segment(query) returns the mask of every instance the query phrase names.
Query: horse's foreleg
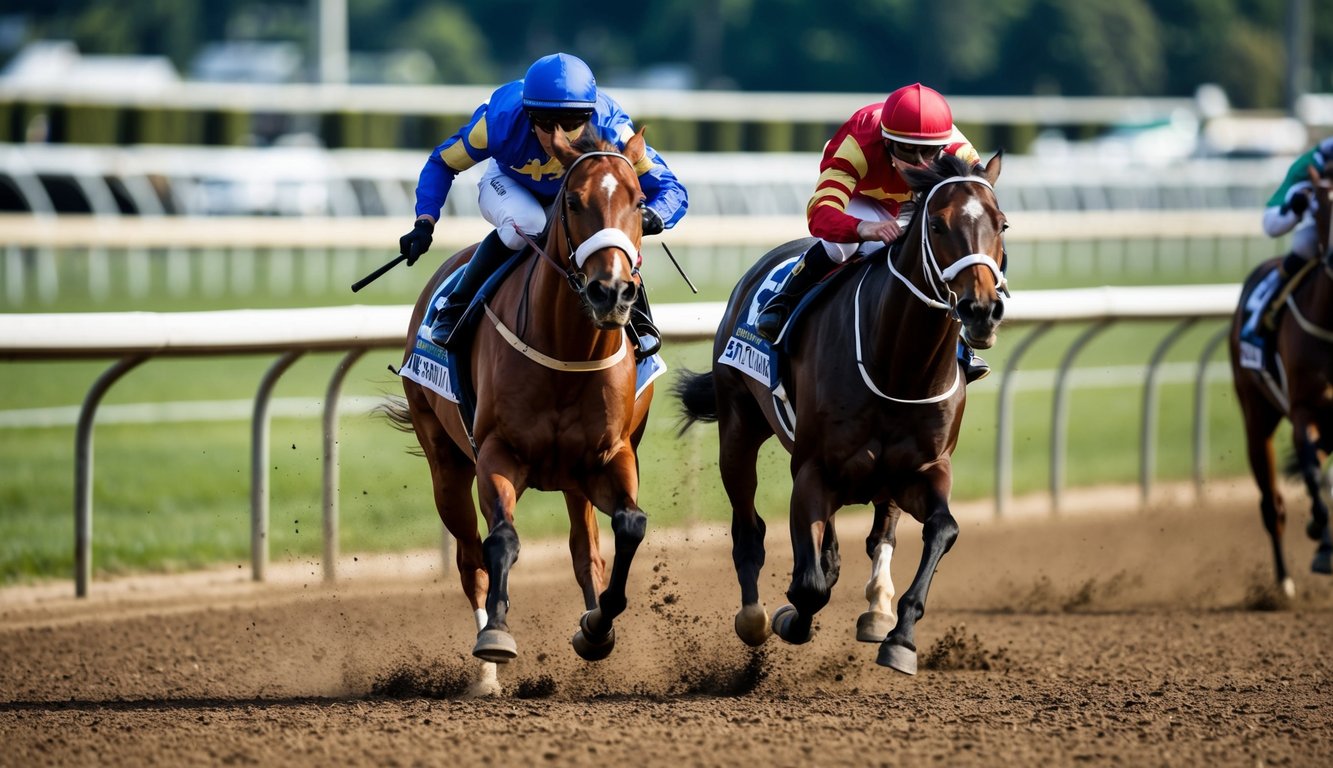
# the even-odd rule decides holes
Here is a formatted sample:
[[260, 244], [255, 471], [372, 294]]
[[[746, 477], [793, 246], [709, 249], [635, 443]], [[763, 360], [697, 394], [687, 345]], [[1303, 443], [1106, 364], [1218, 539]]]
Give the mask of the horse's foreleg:
[[1260, 505], [1263, 524], [1269, 536], [1273, 554], [1278, 585], [1289, 598], [1295, 595], [1295, 586], [1287, 569], [1282, 541], [1286, 520], [1284, 499], [1276, 484], [1276, 470], [1272, 437], [1281, 415], [1265, 403], [1258, 403], [1259, 396], [1255, 394], [1248, 398], [1241, 397], [1247, 440], [1247, 457], [1260, 494]]
[[869, 609], [859, 617], [857, 623], [857, 637], [858, 641], [879, 643], [883, 641], [896, 622], [893, 607], [895, 592], [890, 568], [893, 553], [896, 547], [896, 527], [902, 511], [895, 503], [875, 504], [872, 529], [866, 540], [867, 553], [872, 562], [871, 574], [865, 588], [865, 595]]
[[824, 485], [819, 469], [813, 462], [807, 461], [795, 472], [790, 510], [790, 529], [794, 560], [792, 578], [787, 594], [790, 604], [782, 606], [773, 615], [772, 628], [784, 641], [797, 644], [808, 642], [812, 637], [813, 616], [827, 603], [830, 595], [830, 585], [820, 564], [827, 524], [833, 512], [833, 496]]
[[732, 509], [732, 557], [741, 593], [741, 608], [734, 620], [735, 631], [742, 641], [753, 647], [762, 645], [770, 635], [769, 616], [760, 598], [758, 580], [765, 562], [765, 524], [754, 505], [757, 482], [756, 466], [759, 449], [767, 435], [747, 428], [745, 420], [732, 409], [723, 409], [719, 422], [719, 465], [722, 481]]
[[490, 581], [486, 602], [487, 620], [474, 646], [473, 655], [484, 660], [505, 663], [517, 656], [516, 644], [508, 629], [507, 616], [509, 607], [508, 576], [519, 555], [519, 541], [513, 522], [513, 511], [521, 488], [516, 486], [513, 479], [521, 476], [517, 461], [489, 441], [480, 448], [478, 459], [478, 492], [483, 512], [489, 524], [489, 533], [482, 543], [482, 555]]
[[569, 544], [575, 578], [582, 591], [586, 611], [596, 607], [598, 593], [606, 586], [605, 561], [601, 558], [599, 532], [595, 510], [587, 498], [578, 493], [566, 492], [564, 496], [570, 521]]
[[959, 528], [948, 507], [946, 493], [935, 487], [931, 491], [926, 508], [928, 512], [923, 527], [924, 545], [920, 564], [911, 584], [898, 603], [898, 622], [882, 643], [876, 659], [877, 663], [907, 674], [915, 674], [917, 667], [917, 652], [914, 635], [915, 624], [925, 614], [925, 603], [931, 582], [940, 561], [956, 540]]
[[627, 607], [626, 585], [632, 561], [646, 533], [647, 517], [636, 502], [638, 480], [636, 458], [632, 449], [627, 448], [613, 459], [602, 478], [594, 483], [591, 496], [603, 508], [611, 508], [612, 526], [615, 548], [610, 575], [606, 587], [598, 598], [596, 606], [582, 616], [579, 630], [572, 639], [575, 650], [584, 660], [595, 661], [605, 658], [613, 650], [615, 639], [613, 622]]
[[1333, 536], [1329, 529], [1329, 513], [1321, 494], [1321, 485], [1319, 448], [1321, 441], [1319, 428], [1307, 412], [1293, 409], [1291, 417], [1293, 427], [1292, 436], [1301, 473], [1311, 500], [1311, 519], [1306, 529], [1308, 537], [1320, 542], [1310, 568], [1315, 573], [1328, 574], [1333, 573]]
[[[471, 491], [475, 476], [475, 468], [470, 457], [462, 453], [446, 432], [418, 390], [414, 392], [406, 386], [412, 406], [413, 424], [431, 473], [434, 499], [439, 517], [454, 541], [456, 562], [462, 588], [473, 610], [477, 631], [481, 630], [489, 620], [483, 604], [489, 588], [489, 581], [483, 560], [476, 510]], [[471, 696], [493, 696], [501, 693], [495, 662], [482, 661], [468, 692]]]

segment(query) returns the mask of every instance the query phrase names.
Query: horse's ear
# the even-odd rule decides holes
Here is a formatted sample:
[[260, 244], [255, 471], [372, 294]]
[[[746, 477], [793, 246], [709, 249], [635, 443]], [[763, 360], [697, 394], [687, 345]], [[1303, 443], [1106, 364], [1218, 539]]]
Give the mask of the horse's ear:
[[983, 170], [983, 174], [987, 181], [993, 186], [997, 180], [1001, 170], [1003, 150], [999, 150], [986, 164]]
[[646, 126], [643, 126], [626, 142], [623, 153], [631, 162], [632, 164], [636, 165], [642, 160], [646, 153], [646, 141], [644, 137]]

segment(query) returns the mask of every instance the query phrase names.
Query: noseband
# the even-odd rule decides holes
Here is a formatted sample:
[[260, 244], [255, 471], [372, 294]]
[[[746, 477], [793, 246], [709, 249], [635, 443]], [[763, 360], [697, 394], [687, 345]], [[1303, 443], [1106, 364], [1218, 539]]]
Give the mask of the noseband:
[[[998, 290], [1005, 290], [1006, 280], [998, 265], [990, 255], [978, 252], [969, 254], [959, 259], [946, 268], [941, 269], [936, 259], [930, 242], [928, 222], [921, 222], [921, 249], [924, 273], [934, 298], [928, 296], [895, 268], [892, 257], [887, 260], [889, 268], [895, 277], [905, 284], [917, 298], [933, 308], [954, 311], [957, 303], [957, 296], [948, 285], [965, 269], [978, 264], [985, 266], [992, 271]], [[929, 203], [936, 191], [949, 184], [956, 183], [976, 183], [993, 190], [991, 184], [983, 178], [972, 176], [955, 176], [941, 180], [927, 193], [921, 205], [920, 216], [929, 217]]]

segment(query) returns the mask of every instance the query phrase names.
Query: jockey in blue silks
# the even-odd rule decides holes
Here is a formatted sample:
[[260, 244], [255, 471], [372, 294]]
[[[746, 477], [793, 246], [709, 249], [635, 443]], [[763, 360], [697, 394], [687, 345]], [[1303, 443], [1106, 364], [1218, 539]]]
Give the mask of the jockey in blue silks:
[[[409, 265], [428, 250], [436, 221], [457, 174], [480, 162], [489, 161], [478, 187], [481, 215], [496, 227], [477, 248], [432, 325], [431, 340], [449, 349], [453, 332], [464, 311], [491, 273], [526, 244], [521, 232], [535, 238], [546, 227], [546, 210], [560, 190], [566, 169], [551, 156], [551, 136], [557, 126], [574, 142], [586, 129], [621, 148], [635, 134], [630, 118], [614, 100], [598, 90], [593, 74], [583, 60], [564, 52], [544, 56], [531, 65], [524, 78], [500, 86], [458, 131], [434, 149], [421, 172], [416, 190], [416, 219], [412, 231], [400, 238], [401, 253], [407, 256]], [[687, 192], [655, 150], [649, 147], [635, 169], [647, 201], [643, 211], [643, 233], [650, 236], [674, 226], [687, 211]], [[636, 319], [652, 321], [645, 292], [641, 290], [630, 320], [637, 340]]]

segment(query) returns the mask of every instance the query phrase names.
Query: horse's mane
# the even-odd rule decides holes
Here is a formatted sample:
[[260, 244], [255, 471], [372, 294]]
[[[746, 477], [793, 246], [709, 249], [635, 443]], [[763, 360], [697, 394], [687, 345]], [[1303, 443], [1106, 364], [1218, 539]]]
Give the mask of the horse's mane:
[[581, 155], [595, 151], [608, 151], [615, 152], [619, 151], [614, 142], [602, 137], [598, 132], [596, 126], [589, 123], [584, 131], [571, 144], [571, 148]]
[[919, 196], [925, 194], [937, 184], [947, 178], [962, 176], [980, 175], [977, 169], [957, 156], [949, 154], [941, 154], [929, 167], [920, 169], [909, 169], [904, 172], [904, 177], [915, 195]]

